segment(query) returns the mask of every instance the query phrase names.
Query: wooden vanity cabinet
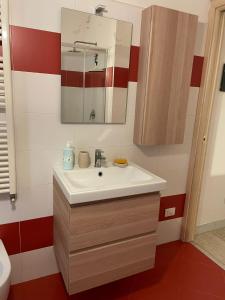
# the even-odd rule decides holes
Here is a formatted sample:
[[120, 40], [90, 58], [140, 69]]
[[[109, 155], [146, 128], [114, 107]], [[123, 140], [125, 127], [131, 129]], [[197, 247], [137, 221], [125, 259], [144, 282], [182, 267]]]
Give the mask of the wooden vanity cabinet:
[[143, 10], [142, 19], [140, 49], [136, 108], [134, 135], [134, 143], [140, 145], [179, 144], [183, 143], [186, 118], [187, 106], [190, 85], [196, 35], [198, 17], [194, 15], [158, 6], [152, 6]]
[[54, 204], [54, 247], [57, 261], [65, 283], [66, 288], [69, 294], [73, 294], [147, 270], [153, 267], [155, 261], [156, 237], [156, 231], [158, 222], [160, 195], [157, 193], [146, 194], [114, 199], [106, 200], [80, 205], [70, 206], [61, 189], [54, 178], [54, 188], [53, 192]]

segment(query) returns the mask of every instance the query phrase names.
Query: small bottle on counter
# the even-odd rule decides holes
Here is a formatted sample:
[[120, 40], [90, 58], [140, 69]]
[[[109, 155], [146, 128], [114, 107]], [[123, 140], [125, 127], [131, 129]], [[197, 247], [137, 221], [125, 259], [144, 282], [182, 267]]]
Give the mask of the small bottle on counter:
[[72, 170], [74, 167], [75, 162], [75, 158], [74, 147], [72, 146], [72, 142], [68, 141], [65, 148], [64, 147], [63, 154], [63, 166], [64, 170]]

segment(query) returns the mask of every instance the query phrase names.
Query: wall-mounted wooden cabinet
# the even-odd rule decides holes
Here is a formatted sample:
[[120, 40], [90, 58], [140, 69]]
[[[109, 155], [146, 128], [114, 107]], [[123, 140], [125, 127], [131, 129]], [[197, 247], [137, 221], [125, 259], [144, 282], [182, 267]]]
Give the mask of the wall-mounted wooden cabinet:
[[198, 18], [197, 16], [165, 8], [157, 6], [153, 6], [144, 10], [142, 16], [141, 39], [139, 67], [136, 111], [134, 135], [134, 143], [140, 145], [180, 144], [183, 143], [188, 98], [190, 85], [195, 42]]

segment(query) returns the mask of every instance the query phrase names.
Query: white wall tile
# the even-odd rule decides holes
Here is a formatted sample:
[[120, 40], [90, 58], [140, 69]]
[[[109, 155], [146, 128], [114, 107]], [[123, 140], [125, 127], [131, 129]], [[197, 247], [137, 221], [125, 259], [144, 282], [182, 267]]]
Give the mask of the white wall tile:
[[18, 151], [16, 155], [17, 161], [16, 167], [17, 171], [17, 183], [19, 187], [24, 188], [34, 187], [38, 185], [52, 184], [52, 167], [61, 162], [62, 162], [62, 151], [58, 150], [47, 150], [49, 149], [43, 150], [36, 149], [30, 150]]
[[180, 239], [181, 233], [182, 218], [177, 218], [175, 219], [168, 220], [160, 222], [159, 223], [157, 232], [158, 236], [158, 240], [157, 243], [158, 245], [166, 243], [173, 241], [176, 241]]
[[10, 24], [25, 27], [56, 32], [60, 32], [60, 27], [61, 7], [71, 8], [75, 8], [75, 0], [16, 0], [10, 0]]
[[192, 116], [195, 117], [196, 113], [197, 106], [198, 102], [199, 91], [199, 87], [190, 87], [189, 94], [188, 105], [187, 110], [187, 114], [188, 116]]
[[46, 184], [44, 185], [36, 185], [35, 187], [31, 187], [27, 188], [18, 187], [18, 193], [17, 208], [20, 213], [20, 220], [24, 220], [31, 219], [53, 215], [53, 189], [52, 184]]
[[[94, 127], [89, 127], [90, 125], [77, 125], [76, 131], [75, 133], [74, 140], [76, 141], [76, 145], [83, 145], [92, 146], [96, 148], [100, 147], [104, 147], [120, 145], [121, 147], [132, 144], [132, 136], [129, 130], [129, 127], [124, 125], [107, 125], [107, 127], [104, 125], [92, 125]], [[118, 126], [117, 130], [115, 130], [115, 126]], [[124, 126], [124, 128], [121, 127]]]
[[21, 113], [29, 113], [52, 114], [60, 114], [61, 90], [61, 78], [59, 75], [47, 74], [34, 73], [28, 72], [12, 71], [13, 91], [13, 97], [14, 109], [16, 114]]
[[113, 96], [112, 113], [112, 121], [116, 123], [123, 123], [126, 121], [126, 117], [127, 103], [128, 90], [124, 88], [114, 88]]
[[179, 153], [173, 152], [169, 154], [165, 154], [161, 151], [162, 147], [157, 146], [155, 147], [136, 147], [132, 155], [132, 160], [136, 163], [150, 171], [167, 180], [167, 188], [161, 192], [163, 196], [171, 195], [182, 194], [186, 192], [186, 185], [187, 175], [189, 160], [189, 154], [183, 153]]
[[58, 273], [58, 267], [57, 265], [53, 247], [52, 245], [51, 247], [47, 247], [31, 251], [25, 252], [21, 254], [22, 260], [22, 276], [21, 280], [26, 281], [56, 273]]
[[61, 105], [62, 112], [61, 114], [62, 118], [62, 122], [65, 123], [82, 122], [83, 120], [84, 107], [83, 102], [83, 88], [77, 87], [73, 87], [63, 86], [61, 95], [62, 99], [62, 107]]
[[65, 142], [71, 139], [76, 131], [74, 125], [60, 124], [60, 119], [59, 115], [50, 114], [30, 113], [15, 113], [15, 130], [16, 150], [19, 151], [23, 150], [44, 149], [60, 149], [67, 143]]
[[[193, 116], [188, 116], [187, 114], [186, 123], [184, 139], [184, 144], [185, 142], [187, 146], [191, 146], [193, 135], [194, 128], [195, 122], [195, 117]], [[190, 151], [191, 150], [187, 151], [190, 152]]]
[[[61, 7], [72, 8], [83, 11], [87, 12], [94, 13], [94, 9], [99, 3], [98, 1], [94, 0], [77, 1], [73, 0], [38, 0], [40, 1], [32, 0], [10, 0], [10, 24], [20, 26], [56, 32], [60, 32], [61, 30], [60, 25]], [[141, 13], [142, 9], [113, 1], [106, 0], [108, 1], [103, 0], [100, 4], [106, 4], [109, 11], [105, 16], [106, 16], [131, 22], [134, 26], [133, 31], [133, 39], [132, 41], [134, 45], [139, 45], [140, 35], [140, 31]]]
[[196, 37], [195, 51], [195, 55], [202, 56], [204, 56], [205, 44], [207, 29], [207, 23], [198, 23], [198, 25]]
[[11, 264], [12, 269], [11, 276], [11, 284], [16, 284], [22, 281], [22, 264], [21, 253], [20, 253], [18, 254], [17, 254], [9, 256]]
[[104, 147], [104, 154], [108, 160], [108, 161], [112, 161], [116, 158], [126, 158], [131, 161], [132, 161], [133, 154], [133, 150], [134, 150], [133, 146], [126, 146], [122, 147], [118, 146], [114, 146], [112, 147]]
[[23, 282], [57, 273], [59, 272], [55, 257], [54, 250], [52, 246], [43, 248], [14, 255], [10, 256], [12, 267], [12, 284]]
[[[101, 3], [102, 4], [107, 6], [108, 13], [103, 14], [107, 17], [113, 18], [130, 22], [133, 24], [133, 31], [132, 44], [135, 45], [139, 45], [140, 43], [140, 35], [141, 17], [142, 9], [138, 7], [130, 6], [126, 4], [108, 0], [102, 0]], [[99, 1], [93, 0], [88, 0], [84, 1], [80, 0], [76, 0], [76, 9], [90, 13], [94, 13], [94, 10], [96, 6], [100, 4]]]
[[43, 185], [37, 185], [33, 187], [25, 188], [17, 187], [17, 200], [13, 208], [10, 203], [9, 199], [5, 200], [0, 200], [0, 220], [1, 224], [11, 223], [13, 222], [26, 220], [35, 218], [44, 217], [51, 215], [53, 215], [53, 189], [52, 184], [47, 184]]
[[208, 18], [208, 12], [210, 4], [210, 0], [197, 0], [199, 1], [193, 0], [184, 1], [176, 0], [113, 0], [116, 2], [121, 2], [125, 3], [139, 7], [145, 8], [151, 5], [159, 5], [167, 7], [174, 9], [179, 10], [198, 15], [201, 22], [207, 22]]
[[90, 116], [93, 110], [95, 111], [95, 117], [94, 122], [99, 123], [104, 123], [105, 117], [105, 96], [106, 98], [105, 88], [100, 87], [96, 88], [89, 88], [85, 89], [85, 91], [84, 96], [85, 94], [84, 103], [84, 121], [88, 122], [92, 122], [90, 120]]

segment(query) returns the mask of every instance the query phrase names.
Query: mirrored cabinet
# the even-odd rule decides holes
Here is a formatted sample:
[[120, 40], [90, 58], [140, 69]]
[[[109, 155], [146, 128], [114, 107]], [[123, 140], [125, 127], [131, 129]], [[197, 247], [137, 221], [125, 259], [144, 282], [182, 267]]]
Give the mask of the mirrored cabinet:
[[[104, 123], [125, 123], [126, 119], [127, 89], [128, 85], [128, 76], [132, 28], [132, 24], [127, 22], [117, 20], [65, 8], [63, 8], [61, 18], [61, 118], [62, 123], [95, 123], [99, 124]], [[122, 77], [122, 85], [120, 79]]]

